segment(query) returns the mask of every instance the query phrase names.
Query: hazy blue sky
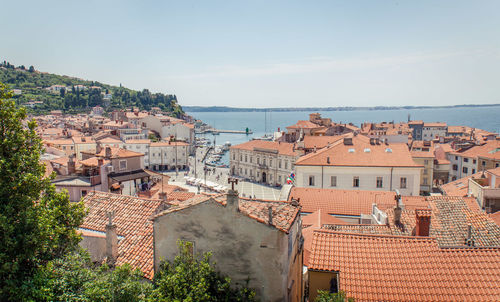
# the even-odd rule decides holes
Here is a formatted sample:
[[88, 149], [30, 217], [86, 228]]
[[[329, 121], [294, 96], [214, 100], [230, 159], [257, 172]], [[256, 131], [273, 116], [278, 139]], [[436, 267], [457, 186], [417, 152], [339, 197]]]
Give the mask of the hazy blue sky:
[[0, 22], [1, 27], [0, 58], [16, 65], [33, 65], [39, 70], [74, 76], [137, 89], [147, 88], [154, 92], [175, 93], [182, 105], [222, 105], [242, 107], [417, 105], [480, 103], [500, 103], [500, 1], [372, 1], [169, 1], [28, 1], [17, 0], [2, 2]]

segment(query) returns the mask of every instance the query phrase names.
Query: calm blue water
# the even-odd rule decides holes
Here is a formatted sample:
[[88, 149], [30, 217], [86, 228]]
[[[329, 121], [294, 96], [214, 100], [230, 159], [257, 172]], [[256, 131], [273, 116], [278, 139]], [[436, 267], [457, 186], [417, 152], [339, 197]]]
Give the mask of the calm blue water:
[[[392, 121], [396, 122], [407, 121], [409, 113], [412, 120], [422, 120], [428, 122], [445, 122], [449, 125], [465, 125], [490, 131], [496, 132], [500, 132], [500, 106], [494, 106], [490, 107], [432, 109], [392, 110], [340, 111], [319, 111], [322, 117], [327, 117], [332, 119], [332, 121], [346, 123], [352, 122], [357, 126], [364, 122], [373, 122]], [[186, 112], [190, 115], [218, 129], [233, 130], [243, 130], [247, 127], [253, 131], [253, 135], [235, 134], [221, 134], [216, 136], [216, 140], [217, 144], [222, 144], [228, 141], [233, 145], [248, 141], [253, 137], [260, 137], [266, 133], [271, 133], [280, 128], [286, 132], [286, 126], [290, 126], [300, 120], [308, 120], [310, 112], [302, 111], [300, 112], [268, 112], [267, 114], [263, 112]], [[207, 135], [207, 137], [213, 141], [214, 135]]]

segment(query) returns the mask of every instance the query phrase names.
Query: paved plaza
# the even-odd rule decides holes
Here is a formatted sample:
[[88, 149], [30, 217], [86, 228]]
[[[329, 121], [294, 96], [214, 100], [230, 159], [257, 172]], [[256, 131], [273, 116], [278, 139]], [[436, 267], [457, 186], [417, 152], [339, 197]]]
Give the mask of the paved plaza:
[[[163, 174], [171, 176], [169, 183], [171, 184], [180, 186], [187, 189], [191, 192], [198, 192], [198, 187], [187, 185], [184, 177], [187, 176], [205, 180], [205, 172], [204, 168], [205, 166], [201, 161], [202, 156], [207, 149], [202, 148], [197, 148], [196, 165], [196, 176], [195, 173], [195, 161], [194, 157], [190, 157], [189, 162], [189, 171], [180, 171], [177, 173], [173, 171], [166, 172]], [[279, 200], [280, 188], [275, 188], [239, 179], [237, 186], [238, 191], [242, 197], [254, 197], [258, 199], [275, 200]], [[223, 168], [207, 167], [206, 180], [220, 184], [229, 188], [230, 186], [227, 181], [229, 173], [229, 168]], [[204, 188], [200, 188], [201, 192], [203, 192]]]

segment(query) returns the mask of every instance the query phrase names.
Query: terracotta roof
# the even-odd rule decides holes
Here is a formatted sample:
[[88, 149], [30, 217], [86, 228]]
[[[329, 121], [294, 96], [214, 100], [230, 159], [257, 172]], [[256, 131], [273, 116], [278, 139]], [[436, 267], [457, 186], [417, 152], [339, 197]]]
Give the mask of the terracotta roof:
[[434, 239], [427, 237], [412, 237], [357, 234], [336, 232], [327, 230], [315, 230], [312, 237], [312, 248], [308, 269], [313, 270], [339, 272], [339, 289], [346, 292], [347, 296], [357, 301], [500, 301], [500, 248], [440, 248]]
[[192, 192], [184, 191], [174, 191], [170, 193], [167, 193], [167, 201], [172, 201], [176, 200], [179, 201], [184, 201], [189, 199], [195, 196], [196, 194]]
[[[112, 147], [108, 147], [111, 149], [111, 158], [126, 158], [131, 157], [144, 156], [144, 154], [142, 153], [132, 151], [125, 149]], [[102, 148], [101, 152], [97, 154], [96, 155], [96, 156], [101, 157], [105, 157], [106, 155], [106, 148]]]
[[294, 156], [298, 155], [298, 151], [294, 151], [294, 144], [290, 143], [259, 140], [250, 140], [250, 141], [237, 145], [231, 147], [231, 149], [238, 149], [254, 151], [255, 150], [267, 150], [278, 151], [279, 154], [283, 155]]
[[321, 128], [321, 126], [317, 124], [311, 122], [307, 120], [299, 120], [296, 124], [286, 127], [288, 129], [310, 129]]
[[[239, 212], [261, 223], [268, 224], [269, 208], [272, 208], [272, 226], [284, 232], [288, 232], [295, 219], [299, 213], [299, 208], [291, 205], [290, 203], [282, 202], [244, 199], [246, 198], [239, 198]], [[198, 194], [191, 198], [179, 203], [175, 206], [163, 211], [155, 216], [156, 217], [175, 212], [206, 202], [213, 201], [222, 206], [226, 206], [226, 194]]]
[[49, 145], [73, 145], [74, 143], [72, 139], [54, 139], [52, 140], [44, 140], [43, 142]]
[[[426, 198], [429, 204], [429, 208], [431, 212], [430, 237], [436, 238], [439, 245], [443, 247], [456, 246], [465, 246], [465, 239], [467, 238], [468, 224], [472, 226], [472, 238], [476, 247], [481, 246], [485, 247], [492, 246], [500, 247], [500, 229], [479, 207], [475, 199], [466, 197], [432, 196]], [[414, 235], [414, 231], [416, 223], [415, 210], [409, 209], [402, 210], [401, 221], [401, 225], [398, 226], [393, 223], [394, 219], [393, 208], [387, 210], [388, 219], [393, 235]]]
[[500, 160], [500, 140], [494, 140], [488, 141], [482, 145], [474, 146], [462, 152], [454, 152], [453, 154], [462, 156], [463, 157], [477, 158], [479, 156], [486, 158]]
[[[79, 161], [80, 164], [85, 166], [92, 167], [96, 167], [98, 166], [98, 162], [99, 158], [97, 157], [90, 157], [92, 158], [87, 158], [89, 159]], [[106, 164], [110, 162], [109, 160], [103, 160], [103, 164]]]
[[[395, 199], [396, 193], [389, 191], [344, 190], [332, 189], [306, 188], [301, 188], [295, 187], [291, 189], [288, 200], [298, 199], [304, 213], [312, 213], [320, 209], [325, 213], [332, 215], [338, 215], [359, 216], [362, 214], [372, 214], [372, 205], [375, 204], [381, 209], [395, 206]], [[403, 196], [402, 202], [406, 207], [415, 208], [428, 206], [424, 197], [414, 196]]]
[[440, 186], [441, 192], [442, 190], [445, 195], [452, 196], [466, 196], [468, 193], [468, 180], [473, 177], [475, 178], [480, 177], [481, 177], [482, 173], [483, 172], [478, 172], [476, 173], [471, 175], [463, 178], [458, 179], [454, 181], [444, 184]]
[[150, 144], [151, 142], [151, 140], [149, 139], [133, 139], [129, 140], [126, 140], [125, 143], [128, 144]]
[[312, 149], [316, 147], [317, 149], [321, 149], [339, 140], [343, 139], [344, 136], [316, 136], [306, 135], [303, 140], [305, 149]]
[[425, 122], [424, 125], [424, 127], [446, 127], [447, 125], [446, 123], [442, 122]]
[[345, 139], [336, 142], [330, 146], [313, 153], [303, 156], [297, 160], [296, 165], [311, 166], [337, 166], [392, 167], [422, 167], [413, 161], [409, 151], [407, 145], [402, 143], [371, 145], [369, 138], [361, 135], [352, 136], [352, 145], [343, 144]]
[[80, 228], [98, 231], [105, 232], [105, 226], [108, 222], [107, 212], [114, 212], [113, 222], [117, 227], [117, 235], [125, 237], [119, 241], [117, 265], [128, 263], [134, 268], [139, 268], [150, 280], [153, 276], [153, 228], [151, 219], [156, 211], [160, 209], [162, 205], [161, 200], [153, 200], [96, 191], [86, 195], [83, 199], [88, 212]]
[[435, 157], [433, 152], [429, 151], [410, 151], [411, 156], [414, 158], [433, 158]]
[[334, 216], [330, 215], [324, 211], [323, 212], [320, 208], [318, 210], [310, 214], [304, 215], [302, 217], [302, 226], [305, 227], [314, 226], [321, 227], [326, 224], [328, 225], [339, 224], [346, 224], [346, 222]]
[[93, 137], [87, 136], [73, 136], [72, 139], [75, 144], [94, 144], [96, 143]]
[[436, 143], [435, 148], [440, 148], [446, 153], [452, 152], [454, 151], [450, 144], [437, 144]]
[[106, 137], [102, 139], [99, 139], [98, 141], [99, 143], [104, 144], [122, 144], [123, 142], [121, 140], [110, 137]]
[[327, 225], [322, 228], [332, 230], [345, 233], [368, 234], [391, 235], [392, 235], [392, 231], [388, 225], [368, 224], [361, 224], [351, 225], [342, 224], [338, 225]]

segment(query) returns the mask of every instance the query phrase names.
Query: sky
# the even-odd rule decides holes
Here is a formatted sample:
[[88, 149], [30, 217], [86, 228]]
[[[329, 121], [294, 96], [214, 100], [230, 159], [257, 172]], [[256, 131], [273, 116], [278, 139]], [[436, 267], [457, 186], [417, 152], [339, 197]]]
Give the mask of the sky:
[[2, 3], [0, 58], [16, 65], [34, 66], [37, 70], [73, 76], [114, 85], [121, 84], [132, 89], [175, 94], [182, 105], [249, 107], [304, 107], [500, 104], [500, 1], [388, 1], [291, 1], [216, 1], [127, 1], [15, 0]]

